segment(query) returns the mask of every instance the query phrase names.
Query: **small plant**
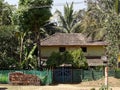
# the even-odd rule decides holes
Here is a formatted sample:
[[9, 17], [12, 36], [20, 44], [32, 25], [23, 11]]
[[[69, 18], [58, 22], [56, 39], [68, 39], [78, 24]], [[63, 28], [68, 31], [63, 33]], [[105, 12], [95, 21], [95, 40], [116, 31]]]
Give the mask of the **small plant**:
[[98, 89], [101, 90], [112, 90], [112, 88], [107, 87], [109, 86], [103, 85]]

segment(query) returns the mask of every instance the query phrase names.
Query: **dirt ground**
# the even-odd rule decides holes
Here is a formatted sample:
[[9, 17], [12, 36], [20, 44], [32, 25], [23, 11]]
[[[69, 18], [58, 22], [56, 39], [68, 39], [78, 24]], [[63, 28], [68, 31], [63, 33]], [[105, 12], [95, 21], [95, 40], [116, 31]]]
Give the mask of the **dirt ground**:
[[[86, 86], [90, 86], [101, 87], [99, 86], [104, 85], [104, 78], [102, 78], [102, 79], [94, 81], [90, 81], [79, 83], [81, 84], [77, 84], [74, 86], [82, 86], [82, 87]], [[120, 87], [120, 79], [117, 79], [113, 77], [109, 77], [108, 80], [108, 85], [112, 87]]]
[[[47, 86], [49, 85], [43, 86], [16, 86], [5, 84], [0, 84], [0, 88], [8, 88], [5, 90], [90, 90], [91, 88], [95, 88], [95, 90], [99, 90], [99, 89], [104, 83], [104, 78], [102, 78], [102, 79], [94, 81], [90, 81], [84, 82], [77, 84], [63, 84], [51, 85]], [[114, 77], [109, 77], [108, 80], [109, 82], [108, 83], [110, 88], [112, 88], [112, 90], [120, 90], [120, 79], [112, 78]]]

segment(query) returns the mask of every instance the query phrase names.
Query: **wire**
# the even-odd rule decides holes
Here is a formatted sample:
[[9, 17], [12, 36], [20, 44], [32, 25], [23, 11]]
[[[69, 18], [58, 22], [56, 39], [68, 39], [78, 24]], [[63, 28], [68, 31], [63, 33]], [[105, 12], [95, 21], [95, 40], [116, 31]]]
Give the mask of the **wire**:
[[[53, 8], [55, 6], [63, 6], [67, 3], [67, 4], [71, 4], [72, 2], [67, 2], [65, 3], [59, 3], [53, 4]], [[72, 3], [75, 4], [83, 4], [85, 2], [81, 1], [83, 2], [74, 2]]]

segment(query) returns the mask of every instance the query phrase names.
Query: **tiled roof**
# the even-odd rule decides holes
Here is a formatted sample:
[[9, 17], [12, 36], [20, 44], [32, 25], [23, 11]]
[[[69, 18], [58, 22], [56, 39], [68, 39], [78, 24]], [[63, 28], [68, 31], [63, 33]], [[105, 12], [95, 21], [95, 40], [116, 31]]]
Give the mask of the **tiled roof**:
[[91, 46], [96, 45], [104, 45], [102, 46], [106, 45], [106, 43], [102, 41], [98, 41], [94, 42], [87, 41], [87, 40], [83, 34], [79, 33], [57, 33], [53, 35], [46, 38], [42, 40], [41, 41], [41, 46], [75, 46], [82, 45], [80, 46], [85, 45], [93, 45]]

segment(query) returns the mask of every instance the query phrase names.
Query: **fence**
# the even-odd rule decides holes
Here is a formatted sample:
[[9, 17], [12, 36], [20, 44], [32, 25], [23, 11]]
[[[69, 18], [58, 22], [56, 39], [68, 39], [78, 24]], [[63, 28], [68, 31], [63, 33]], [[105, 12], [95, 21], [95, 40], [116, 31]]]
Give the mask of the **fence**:
[[[41, 82], [43, 85], [52, 84], [52, 71], [50, 70], [39, 71], [35, 70], [17, 70], [17, 72], [22, 72], [26, 74], [30, 74], [38, 76], [40, 78]], [[1, 70], [0, 73], [0, 83], [6, 84], [9, 83], [9, 73], [14, 72], [16, 72], [16, 70]]]
[[97, 80], [103, 77], [104, 76], [103, 71], [91, 70], [84, 70], [82, 74], [82, 78], [83, 76], [82, 81], [84, 81]]
[[[94, 70], [92, 69], [88, 70], [76, 69], [72, 69], [72, 72], [70, 68], [69, 70], [71, 71], [67, 72], [69, 71], [65, 69], [67, 68], [63, 68], [61, 69], [54, 70], [58, 72], [53, 72], [55, 73], [53, 79], [54, 82], [57, 83], [79, 83], [83, 81], [89, 81], [96, 80], [100, 79], [104, 77], [104, 70]], [[120, 71], [110, 70], [108, 72], [108, 76], [112, 76], [116, 78], [120, 78]], [[69, 78], [69, 82], [68, 80]]]
[[[103, 70], [95, 70], [91, 69], [89, 70], [78, 70], [77, 72], [78, 75], [78, 71], [80, 72], [79, 73], [81, 81], [86, 81], [97, 80], [103, 77], [104, 77], [104, 75], [105, 71]], [[116, 78], [120, 78], [120, 70], [112, 70], [114, 69], [108, 71], [108, 76], [111, 77], [111, 76]], [[78, 77], [76, 76], [79, 76], [75, 74], [73, 78]], [[73, 72], [73, 74], [74, 74], [74, 73]]]
[[72, 77], [73, 79], [73, 83], [76, 82], [86, 81], [97, 80], [103, 77], [104, 75], [103, 71], [101, 70], [102, 71], [92, 70], [93, 69], [89, 70], [75, 69], [73, 69], [73, 77]]
[[[74, 83], [79, 83], [83, 81], [86, 81], [97, 80], [104, 77], [104, 71], [102, 70], [94, 70], [92, 69], [88, 70], [76, 69], [72, 69], [72, 73], [71, 78], [72, 78], [71, 80], [73, 84]], [[54, 77], [51, 76], [53, 76], [53, 72], [50, 70], [39, 71], [35, 70], [16, 70], [22, 72], [26, 74], [30, 74], [38, 76], [41, 80], [43, 85], [48, 85], [53, 83]], [[9, 73], [17, 71], [15, 70], [0, 70], [0, 83], [4, 83], [5, 84], [9, 83]], [[116, 78], [120, 78], [120, 70], [114, 71], [116, 70], [109, 70], [108, 72], [108, 76], [112, 76]], [[66, 73], [61, 75], [63, 75], [63, 77], [65, 77], [64, 75], [69, 75], [69, 73], [67, 74]], [[67, 82], [67, 83], [71, 83], [71, 82]], [[61, 82], [56, 82], [59, 83]], [[59, 78], [58, 76], [57, 78]], [[64, 83], [63, 81], [62, 83]]]

